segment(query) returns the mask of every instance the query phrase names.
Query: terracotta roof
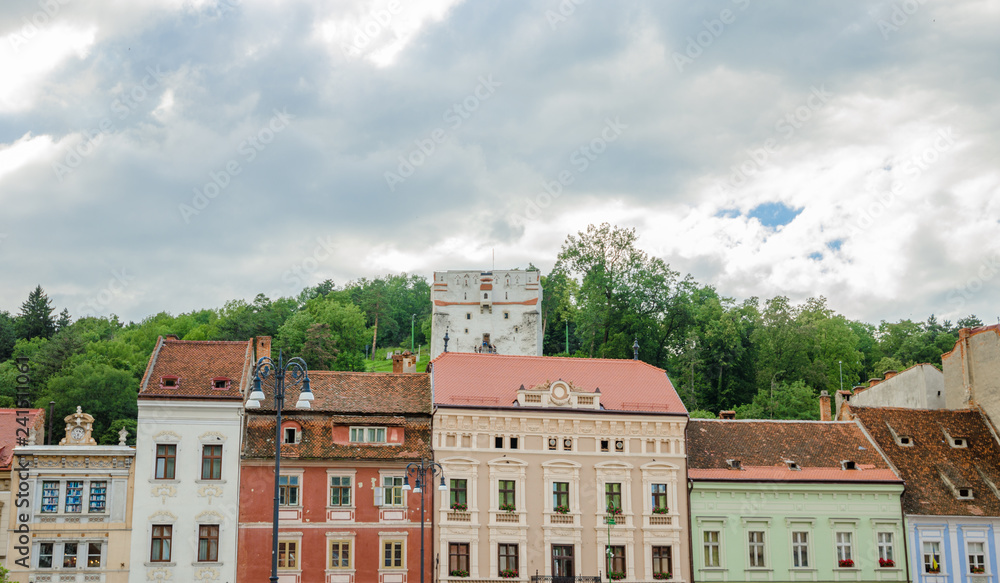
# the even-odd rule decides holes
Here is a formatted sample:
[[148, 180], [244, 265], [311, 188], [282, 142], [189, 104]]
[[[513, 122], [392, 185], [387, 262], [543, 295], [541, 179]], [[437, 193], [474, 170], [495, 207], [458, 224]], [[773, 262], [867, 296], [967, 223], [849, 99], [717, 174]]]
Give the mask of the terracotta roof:
[[[383, 373], [324, 371], [309, 371], [310, 387], [315, 396], [310, 410], [334, 412], [341, 414], [430, 414], [432, 409], [431, 398], [430, 375], [425, 373]], [[260, 408], [251, 411], [274, 412], [273, 385], [266, 382], [261, 385], [266, 397]], [[299, 393], [299, 387], [286, 388], [285, 411], [296, 411], [295, 406]]]
[[[846, 422], [732, 420], [691, 419], [688, 425], [687, 442], [689, 477], [695, 480], [842, 482], [901, 482], [888, 463], [856, 424]], [[842, 467], [842, 461], [854, 461], [857, 469], [849, 470]], [[742, 470], [731, 469], [728, 460], [739, 460]], [[785, 460], [795, 463], [800, 470], [790, 469]]]
[[[27, 445], [27, 436], [23, 432], [19, 435], [17, 430], [21, 428], [28, 430], [33, 427], [36, 431], [36, 444], [44, 444], [45, 414], [45, 409], [0, 409], [0, 471], [10, 471], [14, 450], [19, 445]], [[27, 412], [27, 414], [22, 416], [28, 418], [24, 426], [18, 422], [18, 411]]]
[[[333, 442], [333, 426], [344, 426], [358, 423], [357, 417], [338, 416], [321, 413], [308, 413], [298, 412], [283, 418], [283, 421], [296, 421], [302, 426], [301, 443], [282, 445], [282, 457], [303, 459], [404, 460], [417, 460], [431, 457], [431, 420], [429, 415], [407, 416], [403, 425], [404, 439], [401, 444], [355, 445]], [[248, 416], [247, 430], [243, 448], [243, 458], [274, 458], [275, 419], [274, 415], [262, 415], [251, 412]], [[366, 421], [374, 425], [380, 424], [377, 416]]]
[[[882, 449], [906, 482], [903, 504], [905, 513], [917, 515], [982, 516], [1000, 516], [1000, 493], [995, 488], [1000, 486], [1000, 446], [982, 414], [971, 410], [924, 410], [897, 408], [852, 407], [852, 412]], [[956, 488], [972, 488], [973, 500], [959, 500], [949, 482]], [[945, 431], [951, 436], [967, 439], [967, 447], [954, 447], [946, 440]], [[892, 431], [898, 436], [909, 437], [912, 445], [898, 446]]]
[[446, 405], [488, 407], [510, 407], [517, 398], [517, 391], [522, 385], [527, 389], [550, 381], [563, 380], [571, 383], [576, 389], [594, 393], [600, 388], [600, 403], [606, 410], [663, 413], [686, 415], [686, 410], [664, 370], [637, 360], [596, 359], [461, 353], [444, 353], [433, 361], [434, 395], [435, 405]]
[[[186, 341], [160, 337], [152, 354], [140, 387], [139, 398], [164, 398], [234, 400], [243, 399], [240, 391], [245, 371], [249, 371], [252, 364], [252, 342], [214, 341]], [[217, 379], [229, 379], [228, 389], [215, 389], [212, 382]], [[166, 377], [177, 377], [177, 387], [163, 387], [162, 380]]]

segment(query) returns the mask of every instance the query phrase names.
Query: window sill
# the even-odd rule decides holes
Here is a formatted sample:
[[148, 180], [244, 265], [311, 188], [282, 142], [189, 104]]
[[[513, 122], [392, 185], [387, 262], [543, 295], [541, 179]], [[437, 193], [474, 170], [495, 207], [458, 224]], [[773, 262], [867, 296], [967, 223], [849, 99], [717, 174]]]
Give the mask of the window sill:
[[208, 567], [215, 566], [219, 567], [224, 565], [224, 562], [218, 561], [195, 561], [190, 564], [195, 567], [202, 566], [206, 566]]
[[160, 567], [164, 567], [171, 568], [176, 567], [176, 563], [172, 562], [144, 562], [144, 566], [149, 568]]
[[226, 480], [222, 479], [215, 480], [211, 479], [196, 479], [194, 482], [197, 484], [207, 484], [211, 485], [222, 484], [227, 484]]
[[816, 572], [817, 570], [816, 568], [806, 567], [791, 567], [790, 566], [789, 571], [802, 572]]
[[165, 479], [151, 478], [148, 480], [150, 484], [158, 485], [175, 484], [180, 484], [181, 480], [175, 478], [173, 479]]

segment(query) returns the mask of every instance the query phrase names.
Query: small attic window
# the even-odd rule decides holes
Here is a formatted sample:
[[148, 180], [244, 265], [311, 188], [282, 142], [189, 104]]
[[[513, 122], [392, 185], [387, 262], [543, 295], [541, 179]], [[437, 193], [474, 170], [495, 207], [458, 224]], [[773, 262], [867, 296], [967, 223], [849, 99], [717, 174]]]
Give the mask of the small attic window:
[[795, 461], [791, 460], [784, 460], [785, 464], [786, 464], [788, 469], [790, 470], [797, 471], [801, 471], [801, 467]]
[[851, 460], [844, 460], [841, 462], [843, 470], [857, 470], [857, 466], [855, 461]]
[[212, 388], [218, 390], [226, 390], [230, 388], [231, 379], [220, 377], [213, 379], [212, 384]]
[[179, 377], [173, 376], [165, 376], [161, 378], [161, 386], [168, 388], [175, 388], [179, 386]]
[[959, 488], [958, 491], [958, 499], [972, 499], [974, 498], [972, 489], [968, 488]]
[[951, 447], [956, 448], [963, 448], [967, 447], [967, 439], [960, 437], [953, 437], [951, 440]]
[[741, 470], [742, 468], [740, 460], [736, 459], [727, 459], [726, 462], [728, 468], [734, 470]]
[[297, 427], [284, 427], [284, 436], [283, 443], [288, 444], [294, 444], [299, 442], [298, 437], [299, 433]]
[[903, 446], [912, 446], [913, 444], [912, 439], [908, 436], [899, 436], [898, 441], [898, 445]]

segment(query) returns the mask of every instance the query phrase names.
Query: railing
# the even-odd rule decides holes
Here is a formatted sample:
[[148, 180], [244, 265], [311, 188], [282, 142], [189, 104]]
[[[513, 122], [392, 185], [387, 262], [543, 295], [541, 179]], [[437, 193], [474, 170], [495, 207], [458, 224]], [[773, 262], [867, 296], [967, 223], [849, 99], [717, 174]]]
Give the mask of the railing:
[[649, 518], [649, 525], [668, 525], [672, 524], [672, 517], [668, 516], [658, 515], [650, 515]]
[[497, 523], [520, 523], [520, 515], [514, 513], [502, 512], [497, 514], [495, 519]]
[[458, 511], [454, 512], [447, 512], [447, 520], [450, 522], [471, 522], [471, 516], [469, 512], [461, 512]]
[[574, 516], [566, 514], [551, 514], [550, 517], [550, 524], [574, 524], [575, 520]]

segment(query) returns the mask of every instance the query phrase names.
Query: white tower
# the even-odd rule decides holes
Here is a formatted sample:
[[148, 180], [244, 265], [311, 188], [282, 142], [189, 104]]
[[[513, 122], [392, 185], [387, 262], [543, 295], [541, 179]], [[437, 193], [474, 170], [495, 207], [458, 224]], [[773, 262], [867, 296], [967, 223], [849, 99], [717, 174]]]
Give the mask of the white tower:
[[451, 271], [435, 272], [431, 295], [432, 307], [432, 325], [431, 358], [435, 358], [445, 351], [444, 336], [449, 335], [447, 350], [451, 352], [485, 352], [494, 351], [501, 354], [541, 356], [543, 343], [541, 311], [542, 291], [539, 271], [508, 270], [504, 271]]

